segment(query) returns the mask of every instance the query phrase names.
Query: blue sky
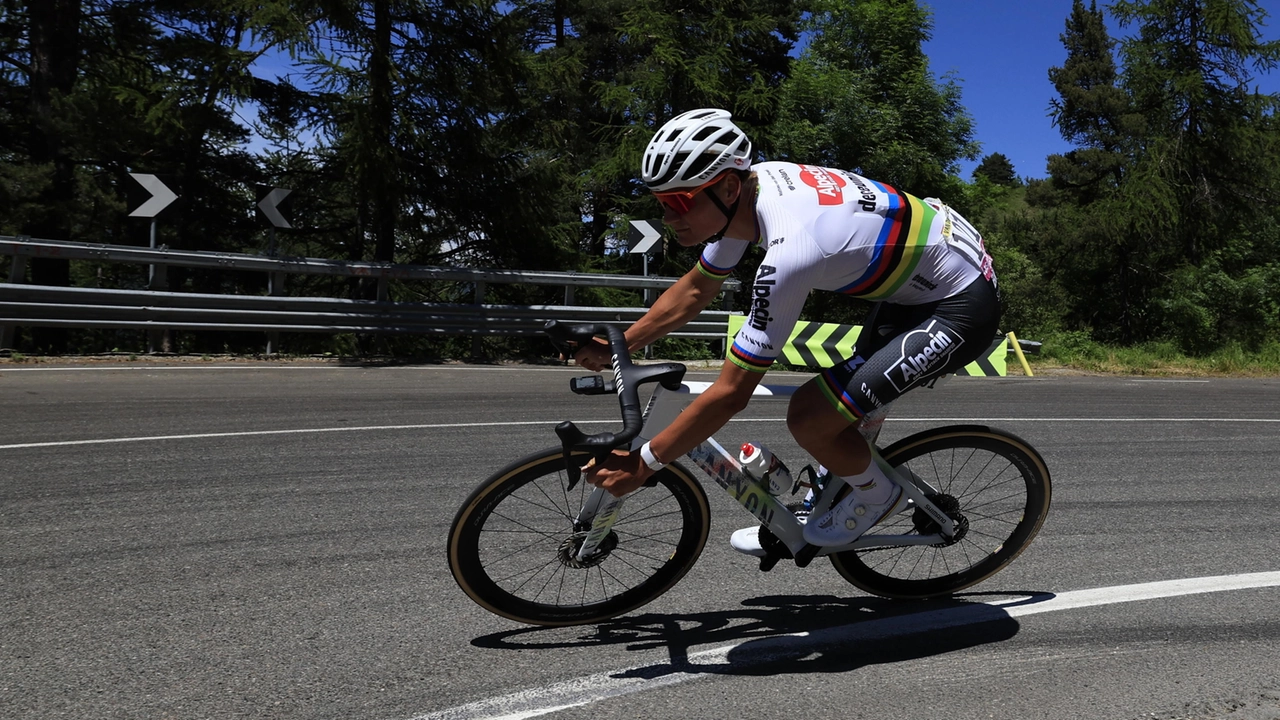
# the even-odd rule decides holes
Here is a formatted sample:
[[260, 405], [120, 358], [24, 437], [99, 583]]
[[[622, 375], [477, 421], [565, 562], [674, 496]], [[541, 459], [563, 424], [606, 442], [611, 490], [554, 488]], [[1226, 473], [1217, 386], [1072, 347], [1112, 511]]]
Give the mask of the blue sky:
[[[975, 120], [976, 139], [983, 144], [982, 155], [998, 152], [1009, 158], [1020, 177], [1045, 177], [1045, 157], [1071, 149], [1047, 117], [1050, 101], [1058, 95], [1047, 77], [1048, 68], [1061, 65], [1067, 55], [1060, 38], [1072, 6], [1071, 0], [925, 0], [932, 10], [934, 22], [933, 39], [924, 46], [933, 72], [938, 78], [950, 71], [962, 87], [962, 102]], [[1262, 0], [1258, 5], [1269, 14], [1262, 32], [1264, 39], [1280, 39], [1280, 0]], [[1262, 92], [1280, 92], [1280, 71], [1274, 71], [1256, 79]], [[1109, 30], [1116, 39], [1134, 29], [1117, 27], [1108, 14]], [[968, 181], [975, 162], [962, 162], [961, 176]], [[1111, 3], [1100, 0], [1099, 7], [1105, 9]]]
[[[982, 144], [982, 155], [998, 152], [1009, 158], [1021, 177], [1044, 177], [1046, 156], [1070, 150], [1048, 118], [1049, 103], [1057, 94], [1048, 78], [1048, 68], [1061, 65], [1067, 55], [1060, 38], [1072, 6], [1071, 0], [922, 0], [933, 11], [933, 38], [925, 46], [933, 73], [938, 79], [950, 71], [962, 89], [962, 102], [974, 119], [976, 139]], [[266, 77], [295, 73], [295, 82], [301, 82], [300, 68], [294, 68], [288, 58], [273, 52], [260, 60], [255, 70]], [[1280, 39], [1280, 0], [1261, 0], [1258, 5], [1269, 14], [1262, 35], [1269, 40]], [[1256, 79], [1262, 92], [1280, 92], [1280, 70]], [[1118, 39], [1135, 28], [1120, 28], [1107, 14], [1111, 35]], [[967, 180], [978, 161], [961, 161], [961, 177]], [[242, 116], [252, 120], [254, 109], [241, 108]], [[1105, 10], [1110, 0], [1100, 0], [1098, 5]]]

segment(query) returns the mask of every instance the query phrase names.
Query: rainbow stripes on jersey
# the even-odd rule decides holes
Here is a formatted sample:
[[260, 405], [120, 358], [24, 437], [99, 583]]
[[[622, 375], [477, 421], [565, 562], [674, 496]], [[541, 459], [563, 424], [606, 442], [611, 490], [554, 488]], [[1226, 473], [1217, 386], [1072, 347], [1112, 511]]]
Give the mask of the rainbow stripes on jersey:
[[730, 274], [735, 266], [724, 268], [717, 267], [707, 262], [704, 253], [699, 258], [697, 268], [703, 275], [716, 280], [725, 280]]
[[889, 186], [871, 180], [880, 191], [888, 194], [889, 208], [877, 240], [872, 258], [864, 274], [852, 283], [837, 291], [870, 300], [881, 300], [892, 296], [913, 274], [922, 257], [937, 211], [919, 199], [906, 193], [900, 193]]
[[745, 370], [758, 373], [764, 373], [768, 371], [774, 362], [774, 357], [766, 357], [754, 354], [746, 350], [735, 341], [729, 350], [728, 359], [736, 365]]

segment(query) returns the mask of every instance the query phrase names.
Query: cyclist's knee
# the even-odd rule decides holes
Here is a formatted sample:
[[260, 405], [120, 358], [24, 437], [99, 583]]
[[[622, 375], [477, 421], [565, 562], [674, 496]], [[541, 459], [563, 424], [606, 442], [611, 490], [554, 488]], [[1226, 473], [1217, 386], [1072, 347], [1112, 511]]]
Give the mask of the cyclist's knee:
[[797, 440], [808, 438], [818, 439], [834, 437], [851, 424], [828, 401], [814, 380], [805, 384], [793, 395], [788, 407], [787, 418], [788, 429]]

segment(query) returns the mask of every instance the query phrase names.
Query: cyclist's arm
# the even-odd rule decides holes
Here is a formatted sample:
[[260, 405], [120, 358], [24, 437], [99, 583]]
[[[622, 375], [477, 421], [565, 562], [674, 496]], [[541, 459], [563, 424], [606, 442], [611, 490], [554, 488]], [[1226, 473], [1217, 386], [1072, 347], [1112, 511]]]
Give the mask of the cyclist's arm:
[[717, 380], [691, 403], [671, 424], [650, 441], [650, 448], [656, 456], [666, 462], [678, 459], [696, 447], [720, 429], [733, 417], [747, 407], [754, 390], [764, 376], [763, 373], [747, 371], [730, 362], [725, 362]]
[[814, 286], [821, 258], [816, 253], [802, 251], [809, 246], [793, 242], [789, 247], [778, 245], [768, 251], [757, 272], [752, 288], [752, 305], [746, 321], [735, 337], [719, 377], [713, 385], [680, 414], [672, 424], [651, 441], [650, 449], [665, 462], [677, 459], [709, 437], [737, 413], [746, 407], [754, 390], [785, 346], [810, 289]]
[[688, 323], [706, 308], [719, 294], [724, 278], [712, 278], [704, 274], [696, 267], [686, 273], [675, 283], [660, 295], [648, 311], [625, 332], [629, 349], [635, 352]]

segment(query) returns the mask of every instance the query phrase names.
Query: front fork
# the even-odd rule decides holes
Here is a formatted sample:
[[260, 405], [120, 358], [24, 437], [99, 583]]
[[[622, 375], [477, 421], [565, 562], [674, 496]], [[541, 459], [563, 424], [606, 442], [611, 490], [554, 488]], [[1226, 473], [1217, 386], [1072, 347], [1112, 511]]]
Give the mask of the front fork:
[[[604, 489], [596, 487], [586, 500], [574, 523], [574, 532], [581, 532], [590, 523], [590, 528], [575, 556], [578, 561], [583, 561], [590, 557], [608, 536], [612, 527], [620, 516], [625, 496], [620, 498], [612, 496]], [[644, 427], [631, 444], [630, 450], [634, 451], [671, 423], [683, 408], [684, 402], [679, 398], [688, 391], [669, 391], [659, 385], [655, 389], [644, 412]]]
[[596, 487], [588, 497], [574, 523], [575, 532], [579, 532], [589, 524], [590, 528], [575, 556], [577, 561], [584, 561], [592, 555], [609, 534], [612, 527], [619, 517], [625, 497], [614, 497], [601, 487]]

